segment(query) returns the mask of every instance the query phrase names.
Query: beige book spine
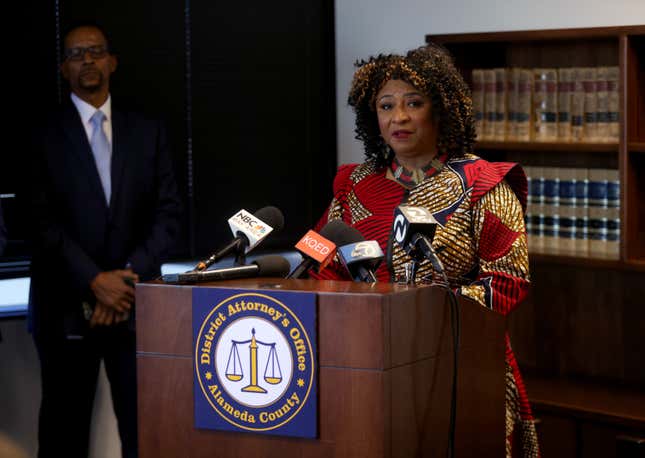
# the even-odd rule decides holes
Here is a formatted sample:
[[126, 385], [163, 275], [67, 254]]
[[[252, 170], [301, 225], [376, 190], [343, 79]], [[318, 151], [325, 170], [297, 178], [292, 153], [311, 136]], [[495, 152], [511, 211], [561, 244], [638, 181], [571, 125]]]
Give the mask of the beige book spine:
[[534, 70], [534, 99], [533, 103], [534, 123], [534, 141], [556, 141], [558, 133], [557, 122], [557, 70], [553, 69], [542, 69], [538, 68]]
[[507, 71], [507, 112], [506, 135], [506, 140], [511, 141], [517, 141], [517, 121], [519, 89], [518, 87], [520, 70], [516, 68], [512, 68]]
[[529, 200], [531, 207], [531, 235], [529, 245], [529, 252], [533, 254], [538, 254], [543, 253], [544, 249], [544, 188], [543, 167], [535, 166], [531, 166], [527, 172], [531, 177], [530, 182], [531, 188], [529, 192]]
[[571, 101], [573, 89], [573, 68], [562, 68], [558, 70], [558, 140], [567, 142], [571, 140]]
[[544, 206], [543, 210], [544, 218], [544, 253], [555, 255], [559, 254], [559, 199], [559, 184], [558, 169], [555, 167], [542, 167], [544, 182]]
[[589, 253], [588, 234], [588, 169], [583, 168], [574, 169], [576, 184], [576, 195], [574, 209], [576, 222], [575, 239], [575, 254], [579, 257], [588, 257]]
[[527, 182], [527, 189], [528, 189], [526, 210], [525, 215], [525, 229], [527, 238], [527, 242], [529, 253], [532, 253], [531, 249], [533, 237], [532, 228], [534, 209], [535, 206], [533, 202], [533, 198], [532, 194], [533, 190], [532, 181], [534, 173], [531, 166], [523, 166], [523, 169], [526, 176]]
[[582, 142], [584, 139], [584, 120], [585, 96], [583, 82], [583, 69], [579, 67], [572, 68], [573, 74], [573, 90], [571, 96], [571, 127], [570, 140], [576, 142]]
[[504, 68], [494, 68], [495, 76], [495, 111], [494, 140], [499, 141], [504, 141], [505, 139], [507, 119], [507, 70]]
[[474, 69], [472, 73], [473, 87], [472, 95], [473, 99], [473, 113], [475, 121], [475, 127], [478, 141], [482, 139], [485, 120], [484, 105], [484, 79], [483, 70], [479, 69]]
[[610, 142], [609, 129], [609, 96], [608, 92], [609, 74], [609, 67], [598, 67], [596, 70], [596, 86], [597, 110], [596, 115], [597, 127], [595, 131], [596, 137], [596, 141], [603, 142]]
[[582, 82], [584, 94], [584, 106], [583, 135], [583, 141], [590, 142], [599, 141], [599, 137], [597, 131], [598, 123], [597, 119], [598, 103], [596, 86], [597, 76], [597, 70], [593, 67], [584, 67], [582, 70]]
[[530, 141], [532, 129], [532, 118], [531, 114], [532, 110], [533, 88], [533, 74], [531, 70], [525, 69], [518, 69], [518, 93], [516, 117], [516, 125], [515, 129], [517, 141]]
[[496, 95], [495, 91], [496, 87], [495, 70], [483, 70], [484, 82], [484, 115], [485, 119], [483, 127], [483, 131], [482, 140], [488, 141], [494, 139], [495, 130], [494, 132], [496, 115]]
[[608, 132], [609, 140], [612, 142], [618, 142], [620, 130], [619, 113], [619, 66], [608, 67]]
[[572, 168], [557, 168], [556, 170], [559, 180], [559, 195], [558, 216], [558, 249], [560, 254], [573, 257], [576, 253], [575, 224], [575, 185], [576, 171]]
[[607, 230], [606, 253], [607, 258], [614, 260], [618, 260], [620, 257], [620, 208], [607, 208]]
[[589, 213], [589, 257], [594, 258], [607, 258], [607, 242], [606, 235], [607, 215], [606, 208], [590, 206], [588, 211]]
[[588, 229], [589, 235], [589, 256], [595, 258], [607, 258], [608, 249], [607, 244], [608, 183], [608, 177], [611, 172], [607, 169], [589, 169], [589, 225]]

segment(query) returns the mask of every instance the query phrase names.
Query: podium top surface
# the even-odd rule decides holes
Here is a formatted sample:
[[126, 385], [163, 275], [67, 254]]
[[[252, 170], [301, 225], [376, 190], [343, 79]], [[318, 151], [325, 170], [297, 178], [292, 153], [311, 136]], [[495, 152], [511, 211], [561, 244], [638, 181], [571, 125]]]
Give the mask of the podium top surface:
[[433, 285], [425, 285], [415, 286], [393, 283], [370, 283], [347, 281], [273, 278], [261, 277], [263, 278], [252, 278], [184, 284], [164, 283], [160, 280], [142, 283], [138, 286], [149, 285], [153, 286], [191, 288], [196, 287], [219, 288], [231, 288], [261, 290], [300, 291], [308, 291], [323, 294], [373, 294], [384, 295], [402, 292]]

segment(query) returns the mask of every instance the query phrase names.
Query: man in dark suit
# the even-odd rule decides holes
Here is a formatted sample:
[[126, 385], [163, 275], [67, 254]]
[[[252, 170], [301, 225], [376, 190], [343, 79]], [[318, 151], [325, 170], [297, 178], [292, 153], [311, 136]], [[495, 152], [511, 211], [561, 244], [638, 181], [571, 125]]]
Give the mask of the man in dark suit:
[[69, 30], [64, 39], [65, 55], [60, 71], [71, 87], [71, 98], [43, 125], [34, 153], [36, 175], [30, 183], [33, 237], [32, 276], [30, 298], [30, 319], [41, 364], [42, 394], [39, 424], [39, 457], [87, 457], [91, 414], [100, 361], [105, 361], [124, 457], [137, 456], [135, 335], [131, 322], [134, 309], [134, 283], [152, 279], [160, 274], [160, 261], [177, 235], [180, 207], [164, 130], [158, 122], [139, 115], [119, 111], [112, 103], [109, 90], [110, 77], [117, 67], [116, 57], [111, 53], [105, 33], [96, 25], [82, 25]]

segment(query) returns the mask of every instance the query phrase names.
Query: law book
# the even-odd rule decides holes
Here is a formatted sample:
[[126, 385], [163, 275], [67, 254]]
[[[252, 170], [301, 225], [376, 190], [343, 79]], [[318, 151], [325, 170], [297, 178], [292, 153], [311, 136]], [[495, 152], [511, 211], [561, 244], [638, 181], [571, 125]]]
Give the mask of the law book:
[[609, 131], [609, 98], [608, 94], [609, 72], [609, 67], [597, 67], [596, 70], [596, 104], [597, 109], [596, 118], [597, 126], [595, 130], [596, 141], [603, 142], [610, 142]]
[[507, 70], [507, 110], [506, 137], [506, 141], [518, 141], [517, 130], [519, 87], [519, 81], [520, 69], [516, 68], [512, 68]]
[[608, 205], [608, 171], [605, 169], [589, 169], [589, 226], [588, 230], [589, 234], [589, 256], [595, 258], [606, 258], [608, 250], [607, 247], [607, 227]]
[[561, 141], [567, 142], [571, 140], [571, 102], [574, 85], [574, 70], [571, 68], [559, 68], [558, 73], [558, 140]]
[[544, 248], [543, 253], [557, 255], [559, 252], [559, 180], [557, 168], [553, 167], [543, 167], [542, 172], [544, 179], [544, 205], [543, 209], [544, 221]]
[[484, 82], [484, 119], [482, 140], [488, 141], [494, 139], [495, 133], [495, 123], [497, 114], [496, 105], [496, 81], [495, 70], [488, 69], [483, 70]]
[[493, 130], [493, 139], [496, 141], [504, 141], [506, 135], [507, 113], [507, 72], [506, 68], [496, 68], [492, 70], [495, 72], [495, 122]]
[[585, 95], [583, 83], [583, 68], [579, 67], [572, 68], [573, 74], [573, 90], [571, 96], [571, 104], [570, 108], [571, 118], [571, 130], [570, 135], [571, 141], [578, 142], [582, 142], [584, 139], [584, 121]]
[[475, 121], [475, 127], [478, 141], [483, 139], [483, 127], [485, 122], [484, 109], [484, 79], [483, 70], [479, 69], [473, 69], [472, 74], [473, 89], [472, 91], [473, 109], [473, 113]]
[[576, 226], [576, 214], [575, 210], [576, 196], [576, 170], [572, 168], [557, 168], [556, 171], [559, 181], [559, 185], [558, 220], [559, 225], [558, 240], [558, 253], [562, 255], [573, 256], [576, 254], [576, 236], [575, 232]]
[[597, 71], [595, 67], [584, 67], [582, 70], [582, 83], [584, 94], [584, 108], [583, 131], [583, 141], [588, 142], [598, 141], [597, 126], [598, 123], [597, 116], [598, 109], [596, 83], [597, 77]]
[[534, 124], [534, 141], [556, 141], [558, 136], [557, 119], [557, 69], [537, 68], [534, 71], [534, 98], [533, 102]]
[[618, 142], [620, 130], [619, 121], [619, 67], [613, 66], [608, 68], [608, 85], [607, 89], [608, 95], [608, 134], [610, 142]]
[[526, 234], [527, 238], [527, 243], [529, 252], [532, 252], [532, 216], [534, 209], [533, 210], [532, 193], [532, 178], [533, 172], [531, 166], [524, 166], [523, 169], [526, 176], [527, 182], [527, 200], [526, 211], [524, 215], [525, 229]]
[[588, 190], [588, 169], [584, 168], [574, 168], [575, 180], [575, 202], [574, 206], [575, 224], [575, 255], [578, 257], [588, 257], [589, 253], [588, 238], [588, 201], [589, 197]]
[[606, 254], [609, 259], [620, 259], [620, 188], [619, 171], [616, 169], [607, 169], [607, 245]]
[[518, 90], [516, 117], [515, 122], [515, 139], [518, 141], [531, 141], [532, 119], [531, 115], [532, 111], [533, 85], [533, 74], [532, 70], [520, 68], [518, 71], [518, 79], [517, 92]]
[[597, 168], [589, 169], [588, 175], [589, 185], [589, 196], [588, 203], [590, 207], [607, 207], [608, 203], [608, 177], [609, 173], [607, 169]]
[[531, 222], [530, 224], [531, 230], [529, 246], [529, 252], [539, 254], [544, 252], [544, 186], [543, 167], [532, 166], [528, 171], [531, 175], [530, 184], [531, 188], [529, 192], [530, 196], [531, 214]]
[[607, 214], [604, 208], [589, 206], [589, 257], [594, 258], [606, 258], [607, 246]]

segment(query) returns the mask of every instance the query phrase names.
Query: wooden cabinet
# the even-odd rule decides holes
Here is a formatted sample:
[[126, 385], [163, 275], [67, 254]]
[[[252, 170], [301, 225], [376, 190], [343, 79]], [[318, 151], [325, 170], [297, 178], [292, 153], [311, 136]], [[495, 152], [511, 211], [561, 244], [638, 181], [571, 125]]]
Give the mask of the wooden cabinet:
[[[468, 83], [472, 85], [472, 70], [505, 67], [542, 68], [617, 66], [619, 70], [619, 140], [613, 143], [581, 142], [481, 142], [476, 145], [476, 153], [487, 159], [514, 161], [526, 166], [608, 168], [620, 170], [620, 254], [617, 260], [591, 259], [569, 256], [531, 255], [532, 288], [528, 298], [509, 319], [509, 334], [521, 368], [527, 376], [527, 389], [540, 422], [539, 433], [545, 456], [628, 456], [620, 450], [642, 450], [643, 443], [625, 441], [620, 437], [645, 438], [645, 363], [645, 157], [645, 26], [640, 26], [441, 35], [426, 35], [426, 41], [443, 44], [454, 56], [456, 65]], [[583, 393], [574, 404], [566, 400], [577, 392]], [[605, 410], [601, 416], [597, 411], [599, 401]], [[590, 390], [589, 383], [598, 388]]]
[[572, 381], [538, 377], [528, 378], [531, 388], [531, 397], [536, 416], [539, 418], [538, 429], [543, 456], [599, 458], [628, 457], [644, 457], [645, 440], [643, 430], [645, 423], [645, 392], [629, 388], [618, 389], [614, 386], [590, 381]]

